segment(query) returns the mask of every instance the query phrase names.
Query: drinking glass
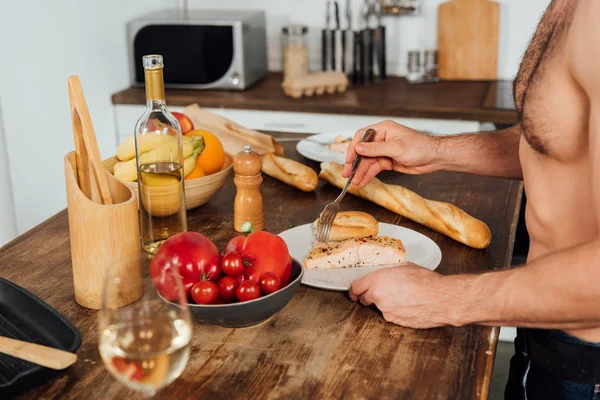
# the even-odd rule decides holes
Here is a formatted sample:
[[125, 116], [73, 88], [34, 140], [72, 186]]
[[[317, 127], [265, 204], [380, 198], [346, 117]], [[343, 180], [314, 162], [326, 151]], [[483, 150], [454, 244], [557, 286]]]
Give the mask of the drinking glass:
[[[185, 292], [179, 275], [175, 269], [162, 270], [153, 278], [146, 277], [143, 281], [144, 293], [141, 298], [124, 306], [117, 306], [123, 293], [123, 284], [128, 279], [127, 272], [131, 271], [132, 259], [114, 262], [105, 268], [102, 307], [99, 314], [99, 348], [102, 359], [110, 373], [126, 386], [140, 393], [146, 398], [153, 397], [157, 391], [168, 385], [180, 376], [188, 362], [190, 341], [192, 328]], [[140, 263], [139, 267], [146, 271], [148, 259], [133, 260], [134, 265]], [[160, 286], [162, 298], [158, 293], [155, 283]], [[128, 263], [127, 269], [118, 263]]]

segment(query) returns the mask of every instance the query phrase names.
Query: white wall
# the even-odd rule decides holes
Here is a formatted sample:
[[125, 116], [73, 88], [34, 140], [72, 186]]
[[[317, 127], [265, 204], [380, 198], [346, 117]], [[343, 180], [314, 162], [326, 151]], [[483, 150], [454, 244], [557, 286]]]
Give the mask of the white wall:
[[[310, 48], [310, 68], [317, 71], [320, 67], [320, 31], [325, 23], [325, 0], [220, 0], [216, 6], [214, 0], [189, 0], [189, 8], [252, 9], [261, 9], [267, 12], [269, 64], [270, 69], [278, 71], [281, 67], [280, 31], [283, 25], [295, 23], [303, 24], [309, 26]], [[516, 73], [523, 52], [542, 14], [551, 0], [500, 0], [501, 6], [500, 50], [499, 59], [499, 78], [504, 79], [512, 79]], [[444, 0], [422, 0], [422, 15], [415, 17], [385, 17], [384, 22], [387, 28], [387, 52], [390, 72], [399, 75], [406, 75], [406, 56], [409, 49], [435, 48], [437, 40], [437, 7]], [[363, 0], [352, 0], [354, 15], [358, 14], [359, 6]], [[345, 10], [345, 1], [339, 0], [340, 4], [344, 4], [341, 11]], [[182, 0], [177, 0], [182, 4]]]
[[6, 148], [2, 117], [2, 109], [0, 103], [0, 247], [12, 239], [16, 234], [16, 227], [12, 194], [9, 170], [9, 166]]
[[68, 75], [76, 74], [80, 76], [98, 139], [102, 156], [114, 155], [115, 143], [113, 111], [110, 94], [129, 86], [125, 22], [147, 11], [176, 6], [175, 0], [148, 0], [140, 1], [104, 0], [100, 1], [84, 0], [1, 0], [0, 5], [0, 36], [2, 40], [2, 59], [0, 63], [0, 98], [3, 108], [4, 125], [15, 205], [18, 232], [21, 233], [46, 219], [66, 206], [63, 161], [63, 156], [74, 148], [71, 126], [67, 82]]

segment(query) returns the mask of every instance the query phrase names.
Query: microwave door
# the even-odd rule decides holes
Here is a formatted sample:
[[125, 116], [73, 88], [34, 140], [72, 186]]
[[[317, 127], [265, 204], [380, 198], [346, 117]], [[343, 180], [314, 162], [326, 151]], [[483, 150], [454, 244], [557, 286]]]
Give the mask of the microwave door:
[[210, 87], [224, 77], [230, 69], [234, 60], [234, 28], [230, 25], [172, 25], [165, 24], [161, 25], [150, 25], [140, 29], [136, 35], [133, 43], [135, 60], [139, 60], [135, 65], [135, 79], [137, 84], [144, 84], [144, 73], [141, 61], [143, 56], [147, 54], [162, 54], [165, 63], [164, 76], [166, 87]]

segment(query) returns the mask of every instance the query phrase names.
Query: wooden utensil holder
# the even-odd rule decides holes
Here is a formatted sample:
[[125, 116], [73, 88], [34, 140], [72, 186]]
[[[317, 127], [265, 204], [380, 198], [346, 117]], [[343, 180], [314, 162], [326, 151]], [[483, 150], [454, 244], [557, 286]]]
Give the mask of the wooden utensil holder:
[[[65, 172], [67, 191], [68, 214], [75, 297], [77, 303], [86, 308], [101, 309], [105, 267], [117, 268], [121, 271], [114, 271], [123, 279], [122, 290], [114, 299], [108, 299], [111, 307], [118, 307], [131, 303], [143, 295], [141, 263], [141, 251], [139, 239], [139, 220], [137, 198], [134, 191], [105, 171], [113, 204], [105, 205], [91, 200], [85, 196], [78, 184], [75, 152], [70, 152], [65, 157]], [[97, 198], [97, 185], [92, 184], [92, 198]]]

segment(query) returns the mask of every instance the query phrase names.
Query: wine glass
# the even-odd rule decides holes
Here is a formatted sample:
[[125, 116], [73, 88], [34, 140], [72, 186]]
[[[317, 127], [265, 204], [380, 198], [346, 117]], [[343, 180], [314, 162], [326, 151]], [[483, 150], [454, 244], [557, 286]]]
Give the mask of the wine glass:
[[[147, 271], [147, 259], [123, 259], [112, 263], [105, 268], [102, 306], [99, 316], [99, 348], [102, 359], [110, 373], [126, 386], [141, 393], [144, 398], [153, 397], [157, 391], [168, 385], [180, 376], [188, 362], [189, 354], [189, 345], [192, 329], [187, 300], [181, 279], [176, 269], [157, 269], [152, 280], [149, 276], [142, 280], [142, 271]], [[131, 299], [131, 292], [139, 291], [133, 297], [138, 297], [143, 287], [143, 294], [137, 300]], [[160, 287], [160, 296], [156, 287]]]

